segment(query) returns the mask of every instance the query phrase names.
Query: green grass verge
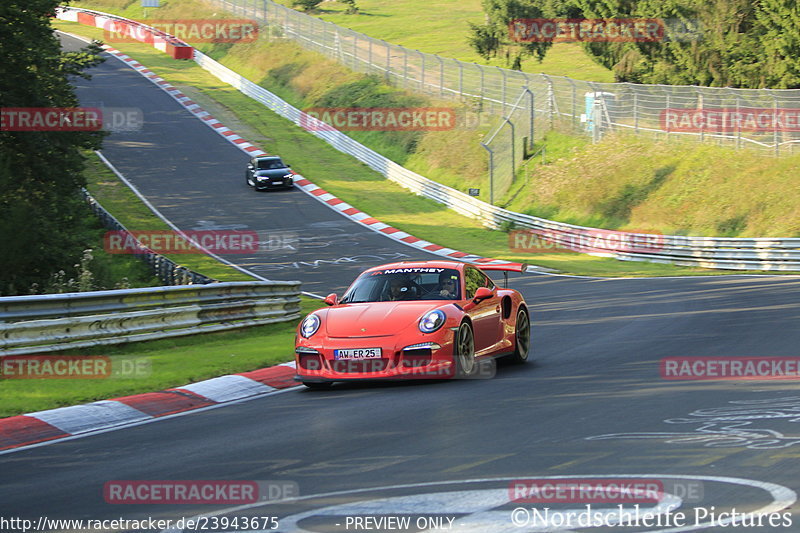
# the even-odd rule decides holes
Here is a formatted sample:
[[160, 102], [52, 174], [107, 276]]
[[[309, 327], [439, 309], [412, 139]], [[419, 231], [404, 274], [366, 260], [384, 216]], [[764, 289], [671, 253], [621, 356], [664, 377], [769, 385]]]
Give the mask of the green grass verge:
[[[293, 360], [295, 322], [251, 327], [224, 332], [208, 333], [168, 339], [113, 346], [99, 346], [81, 350], [71, 350], [63, 353], [70, 355], [101, 355], [111, 357], [112, 361], [124, 359], [144, 360], [151, 370], [149, 375], [133, 378], [110, 377], [106, 379], [4, 379], [0, 379], [0, 418], [8, 416], [111, 398], [161, 390], [223, 375], [253, 370]], [[302, 297], [301, 312], [305, 314], [323, 305], [321, 301]]]
[[[652, 276], [656, 275], [719, 274], [723, 272], [658, 264], [620, 261], [577, 254], [531, 254], [514, 252], [509, 248], [509, 234], [486, 229], [475, 220], [455, 214], [442, 205], [411, 193], [284, 119], [215, 78], [192, 62], [175, 60], [143, 44], [123, 44], [120, 49], [164, 78], [202, 105], [212, 101], [215, 109], [209, 109], [224, 123], [238, 122], [246, 127], [245, 137], [271, 153], [277, 153], [292, 164], [294, 169], [333, 194], [384, 222], [430, 242], [483, 256], [530, 263], [572, 274], [596, 276]], [[94, 38], [102, 37], [102, 30], [59, 21], [55, 24], [61, 29]]]
[[[322, 19], [385, 41], [417, 50], [459, 60], [509, 68], [504, 58], [491, 59], [488, 63], [468, 45], [469, 23], [481, 24], [485, 17], [480, 0], [441, 0], [432, 3], [426, 0], [406, 0], [399, 2], [392, 0], [355, 0], [361, 12], [347, 15], [345, 4], [337, 2], [324, 2], [317, 11], [309, 13]], [[569, 77], [576, 79], [597, 82], [614, 82], [613, 72], [595, 62], [578, 43], [560, 43], [553, 45], [542, 62], [529, 58], [522, 63], [522, 71]], [[279, 0], [283, 5], [291, 6], [291, 0]]]

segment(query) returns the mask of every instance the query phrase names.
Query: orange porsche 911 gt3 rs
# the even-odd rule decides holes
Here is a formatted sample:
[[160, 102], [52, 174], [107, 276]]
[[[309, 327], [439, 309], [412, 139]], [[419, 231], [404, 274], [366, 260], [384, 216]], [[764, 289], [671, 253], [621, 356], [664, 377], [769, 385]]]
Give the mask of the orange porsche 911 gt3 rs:
[[474, 376], [480, 360], [507, 357], [518, 363], [527, 361], [530, 344], [530, 318], [526, 303], [520, 293], [511, 289], [497, 287], [483, 271], [493, 270], [523, 272], [527, 265], [513, 264], [473, 266], [458, 261], [436, 261], [392, 263], [368, 269], [357, 278], [340, 299], [334, 293], [324, 300], [330, 307], [314, 311], [299, 324], [296, 336], [296, 379], [311, 388], [325, 388], [337, 381], [387, 379], [442, 379]]

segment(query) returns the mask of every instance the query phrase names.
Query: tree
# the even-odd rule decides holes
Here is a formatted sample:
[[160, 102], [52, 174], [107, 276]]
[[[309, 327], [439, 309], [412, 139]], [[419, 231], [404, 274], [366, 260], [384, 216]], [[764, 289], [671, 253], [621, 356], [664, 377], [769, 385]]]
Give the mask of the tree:
[[[485, 24], [471, 26], [470, 44], [486, 60], [504, 51], [516, 66], [524, 55], [544, 56], [550, 46], [521, 46], [516, 56], [511, 52], [516, 46], [509, 42], [504, 26], [515, 17], [553, 17], [595, 19], [661, 19], [664, 23], [666, 39], [652, 42], [584, 42], [583, 47], [592, 58], [614, 72], [617, 81], [681, 85], [724, 86], [751, 88], [800, 88], [800, 4], [795, 0], [484, 0], [483, 6], [488, 20]], [[681, 35], [681, 29], [692, 30]]]
[[356, 4], [356, 0], [339, 0], [343, 3], [348, 6], [346, 10], [346, 14], [356, 14], [359, 12], [359, 8]]
[[[85, 212], [85, 205], [78, 194], [84, 183], [82, 150], [100, 148], [101, 132], [27, 131], [9, 131], [5, 126], [0, 133], [0, 251], [0, 294], [27, 293], [26, 289], [33, 283], [44, 285], [52, 273], [67, 265], [75, 264], [86, 244], [75, 230]], [[0, 97], [5, 108], [51, 108], [78, 107], [78, 101], [68, 78], [100, 62], [96, 45], [71, 53], [63, 53], [50, 25], [59, 0], [5, 0], [0, 11]]]
[[292, 7], [300, 7], [302, 11], [307, 12], [316, 9], [323, 0], [292, 0]]
[[541, 61], [552, 44], [551, 42], [522, 42], [514, 40], [510, 30], [510, 25], [519, 20], [554, 17], [563, 5], [555, 2], [539, 2], [532, 0], [482, 0], [483, 9], [487, 20], [482, 24], [476, 24], [470, 23], [470, 34], [467, 41], [479, 55], [487, 60], [500, 54], [505, 56], [507, 65], [515, 69], [520, 69], [522, 60], [532, 56]]

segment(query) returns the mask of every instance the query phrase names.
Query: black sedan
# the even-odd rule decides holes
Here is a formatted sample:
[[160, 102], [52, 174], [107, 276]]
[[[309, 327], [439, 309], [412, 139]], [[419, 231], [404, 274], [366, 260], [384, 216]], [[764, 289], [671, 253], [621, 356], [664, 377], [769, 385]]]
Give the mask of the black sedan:
[[289, 188], [293, 186], [293, 176], [291, 173], [289, 165], [285, 164], [278, 156], [263, 156], [252, 158], [248, 163], [245, 175], [248, 186], [252, 187], [258, 190], [281, 188]]

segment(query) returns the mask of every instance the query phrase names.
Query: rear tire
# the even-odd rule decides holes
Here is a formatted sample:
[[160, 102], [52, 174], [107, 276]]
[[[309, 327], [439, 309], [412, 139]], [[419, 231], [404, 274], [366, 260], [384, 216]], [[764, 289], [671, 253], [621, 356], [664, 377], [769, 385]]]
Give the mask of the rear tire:
[[308, 382], [304, 381], [302, 384], [311, 390], [327, 390], [331, 388], [333, 384], [332, 382]]
[[463, 322], [457, 331], [454, 347], [454, 360], [456, 372], [456, 377], [461, 378], [469, 377], [475, 374], [477, 370], [477, 362], [475, 358], [474, 343], [474, 335], [471, 325], [467, 322]]
[[508, 358], [512, 363], [519, 364], [523, 364], [528, 360], [530, 347], [530, 337], [531, 337], [529, 316], [525, 308], [519, 307], [517, 314], [517, 318], [515, 330], [515, 352]]

